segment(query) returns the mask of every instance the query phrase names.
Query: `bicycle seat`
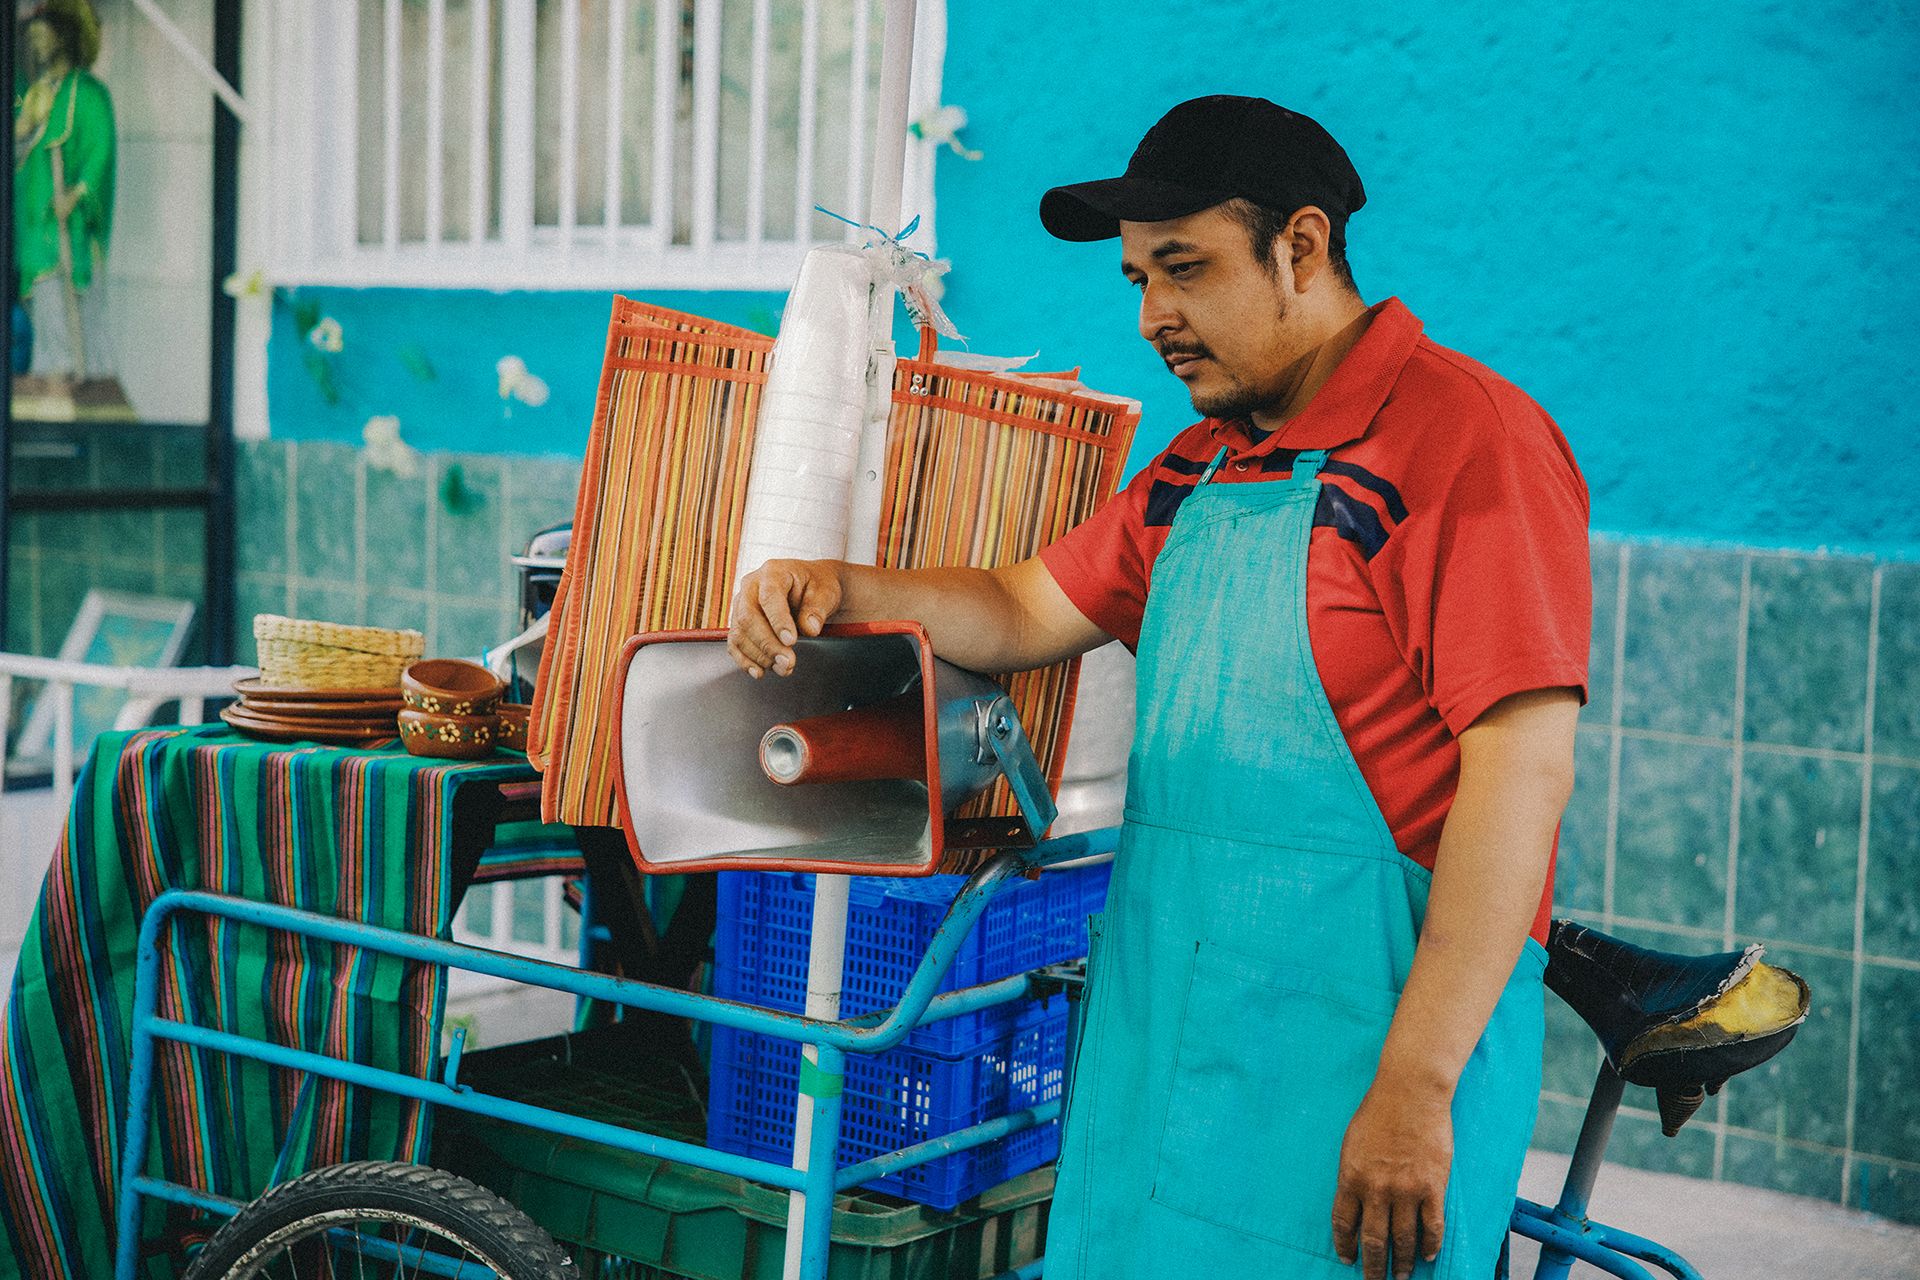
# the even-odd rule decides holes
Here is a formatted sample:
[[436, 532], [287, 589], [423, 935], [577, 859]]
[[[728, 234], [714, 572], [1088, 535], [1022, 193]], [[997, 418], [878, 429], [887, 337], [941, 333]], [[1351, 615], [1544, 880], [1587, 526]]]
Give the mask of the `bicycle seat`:
[[1656, 1089], [1665, 1133], [1672, 1137], [1710, 1093], [1716, 1093], [1726, 1079], [1762, 1063], [1784, 1048], [1808, 1013], [1811, 996], [1807, 984], [1793, 972], [1761, 962], [1763, 948], [1756, 944], [1739, 951], [1697, 957], [1642, 948], [1571, 921], [1552, 921], [1545, 984], [1577, 1011], [1597, 1035], [1611, 1067], [1626, 1081]]

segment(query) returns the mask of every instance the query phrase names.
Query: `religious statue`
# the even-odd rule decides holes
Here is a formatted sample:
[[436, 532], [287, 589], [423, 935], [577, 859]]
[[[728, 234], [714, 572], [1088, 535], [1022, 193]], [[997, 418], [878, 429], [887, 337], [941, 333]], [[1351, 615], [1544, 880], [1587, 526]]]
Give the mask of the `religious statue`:
[[33, 77], [17, 101], [15, 119], [14, 229], [21, 296], [29, 311], [34, 337], [30, 376], [14, 380], [15, 413], [23, 417], [131, 417], [131, 412], [114, 376], [105, 321], [105, 291], [101, 286], [113, 218], [116, 153], [114, 110], [108, 89], [89, 69], [100, 52], [100, 28], [88, 0], [53, 0], [33, 13], [23, 25], [23, 42]]

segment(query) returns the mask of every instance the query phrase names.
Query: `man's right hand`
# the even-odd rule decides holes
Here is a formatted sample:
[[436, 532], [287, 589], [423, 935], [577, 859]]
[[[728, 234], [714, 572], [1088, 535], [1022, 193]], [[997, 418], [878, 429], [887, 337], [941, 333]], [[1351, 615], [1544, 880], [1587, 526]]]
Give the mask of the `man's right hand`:
[[791, 673], [795, 663], [794, 645], [800, 636], [817, 636], [841, 605], [845, 596], [841, 561], [770, 560], [742, 580], [734, 600], [727, 648], [737, 664], [758, 680], [768, 671], [784, 676]]
[[899, 570], [831, 560], [770, 560], [743, 579], [734, 599], [728, 645], [732, 658], [752, 676], [792, 674], [797, 660], [794, 646], [800, 638], [817, 636], [829, 621], [916, 620], [926, 627], [935, 655], [967, 669], [986, 672], [1026, 670], [1081, 653], [1109, 639], [1070, 602], [1037, 556], [1014, 565], [990, 570], [956, 567]]

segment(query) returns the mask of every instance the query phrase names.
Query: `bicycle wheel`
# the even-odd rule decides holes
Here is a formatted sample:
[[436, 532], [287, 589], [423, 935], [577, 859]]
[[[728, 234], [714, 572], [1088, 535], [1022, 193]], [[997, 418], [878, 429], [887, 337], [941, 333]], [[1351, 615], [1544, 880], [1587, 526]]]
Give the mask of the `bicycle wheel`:
[[185, 1280], [279, 1280], [284, 1277], [390, 1280], [400, 1277], [441, 1276], [472, 1280], [491, 1274], [505, 1280], [578, 1280], [578, 1271], [564, 1250], [518, 1208], [476, 1184], [434, 1168], [393, 1162], [356, 1162], [318, 1169], [270, 1190], [221, 1227], [190, 1266]]

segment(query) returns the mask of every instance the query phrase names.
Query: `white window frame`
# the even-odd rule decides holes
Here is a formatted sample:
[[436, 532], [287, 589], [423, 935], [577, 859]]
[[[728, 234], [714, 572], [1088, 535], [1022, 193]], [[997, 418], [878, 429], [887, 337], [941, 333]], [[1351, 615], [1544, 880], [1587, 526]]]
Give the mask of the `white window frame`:
[[[819, 242], [815, 203], [864, 222], [872, 144], [861, 123], [869, 112], [865, 42], [855, 37], [847, 127], [853, 135], [844, 183], [812, 190], [814, 138], [823, 127], [814, 110], [820, 0], [804, 0], [796, 192], [767, 192], [763, 176], [767, 139], [770, 0], [694, 0], [691, 242], [674, 244], [659, 217], [672, 218], [672, 133], [653, 138], [651, 225], [618, 225], [619, 199], [609, 199], [606, 221], [581, 225], [575, 210], [577, 91], [571, 77], [563, 78], [557, 226], [534, 225], [536, 0], [474, 0], [501, 31], [499, 171], [478, 165], [460, 199], [499, 210], [498, 231], [479, 218], [477, 234], [434, 239], [450, 195], [437, 168], [424, 174], [427, 240], [405, 241], [398, 232], [400, 54], [395, 40], [403, 0], [382, 0], [381, 64], [360, 66], [360, 0], [277, 0], [265, 7], [272, 16], [269, 149], [264, 235], [267, 275], [275, 284], [516, 290], [783, 290], [791, 286], [805, 252]], [[754, 23], [745, 240], [724, 242], [717, 235], [721, 23], [738, 19]], [[359, 110], [367, 77], [374, 77], [385, 104], [381, 238], [374, 244], [360, 241]], [[938, 106], [946, 30], [946, 0], [919, 0], [909, 118], [920, 119]], [[672, 119], [679, 75], [682, 0], [652, 0], [656, 34], [653, 120]], [[934, 253], [934, 159], [940, 144], [908, 136], [903, 202], [906, 216], [922, 219], [910, 246]], [[439, 156], [447, 112], [442, 99], [446, 0], [424, 0], [428, 10], [428, 102], [424, 153]], [[768, 198], [794, 198], [796, 238], [771, 239], [761, 231]], [[562, 9], [562, 67], [572, 70], [583, 38], [573, 5]], [[486, 149], [491, 113], [469, 112], [473, 154]], [[491, 96], [489, 60], [474, 56], [475, 97]], [[610, 126], [606, 166], [610, 192], [618, 181], [617, 133]], [[625, 5], [609, 5], [610, 41], [621, 41]], [[621, 69], [610, 65], [608, 104], [620, 101]], [[858, 240], [861, 234], [848, 226], [831, 240]]]

